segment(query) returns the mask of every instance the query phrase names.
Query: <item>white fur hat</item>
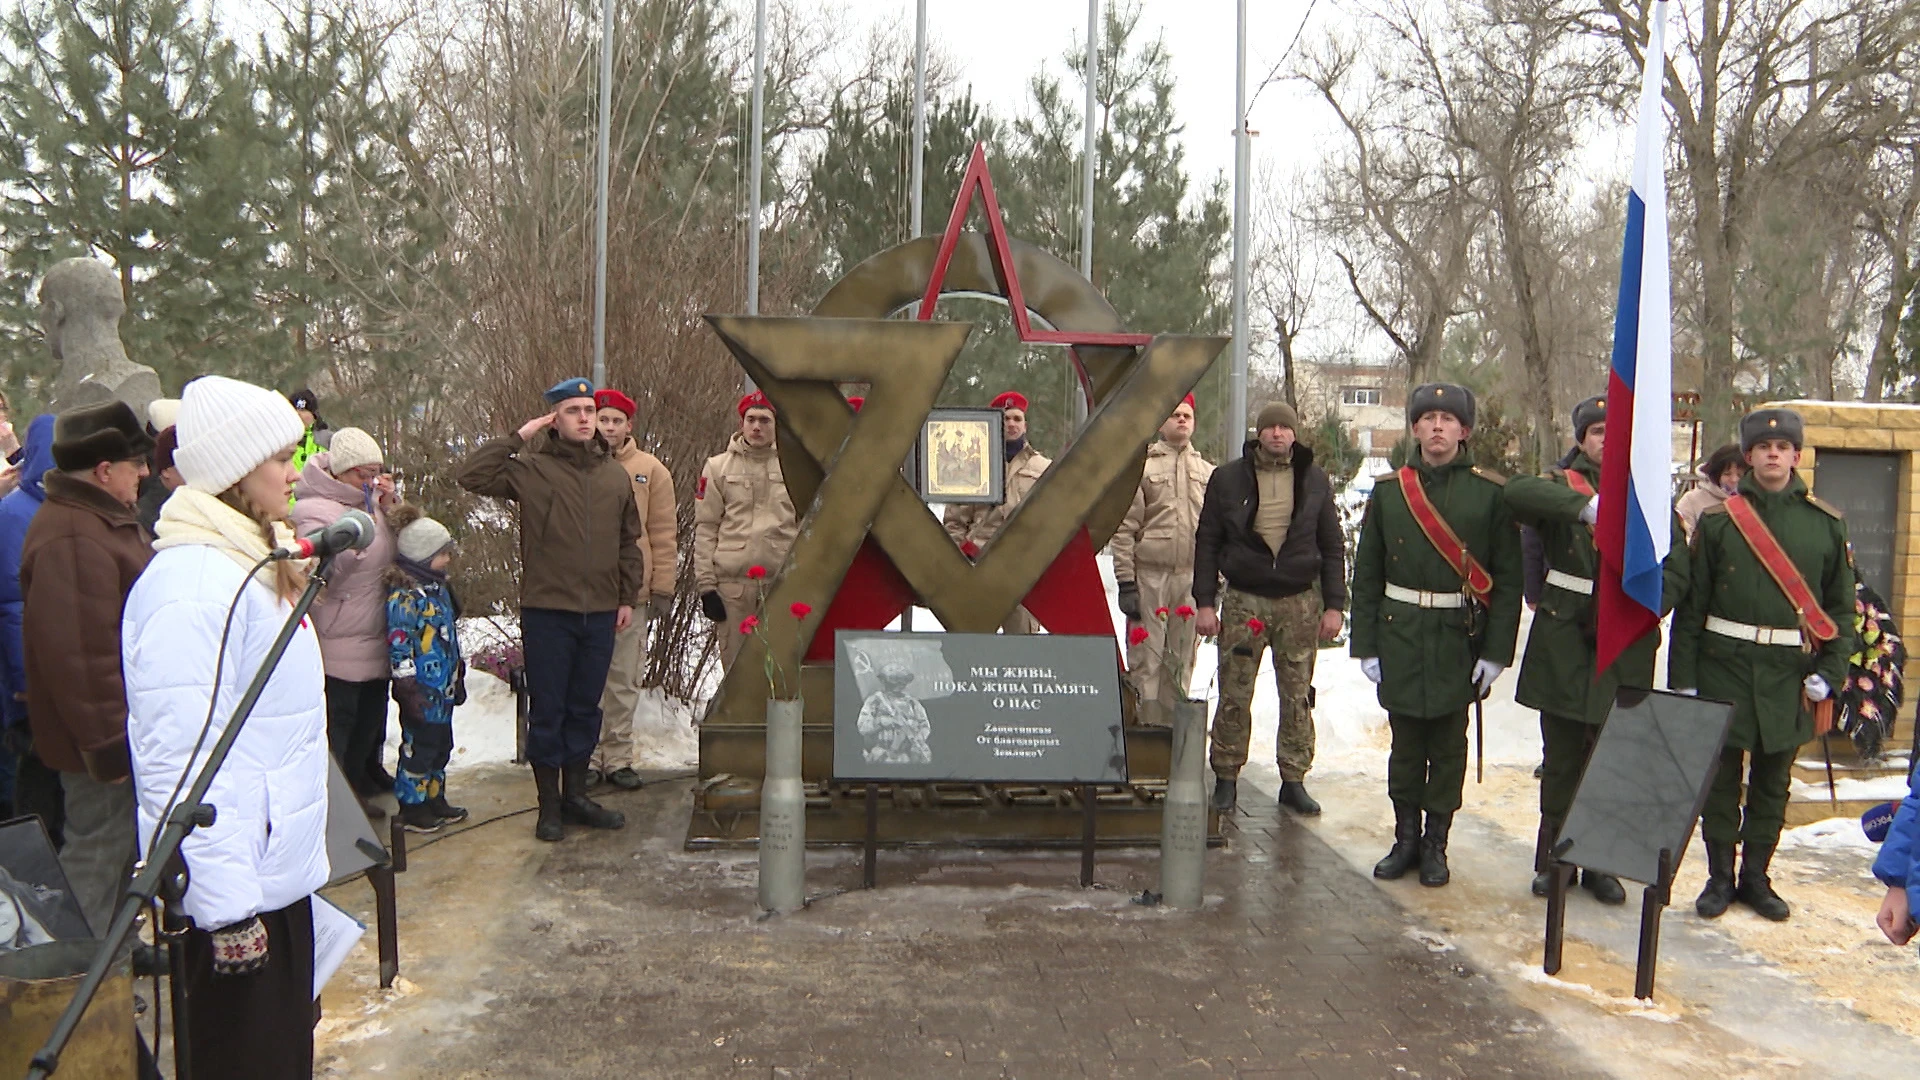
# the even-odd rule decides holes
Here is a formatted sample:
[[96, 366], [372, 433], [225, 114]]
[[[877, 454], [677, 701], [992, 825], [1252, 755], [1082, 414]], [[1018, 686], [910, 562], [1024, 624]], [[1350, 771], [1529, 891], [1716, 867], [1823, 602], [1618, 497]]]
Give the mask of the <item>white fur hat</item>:
[[176, 419], [178, 443], [174, 462], [187, 486], [208, 494], [219, 494], [283, 450], [300, 442], [306, 430], [293, 406], [280, 394], [245, 382], [218, 376], [205, 376], [187, 385]]
[[328, 471], [337, 476], [353, 468], [365, 465], [380, 465], [383, 461], [383, 451], [377, 441], [368, 433], [358, 427], [346, 427], [333, 432], [328, 449]]
[[148, 422], [156, 433], [174, 426], [181, 403], [181, 399], [157, 398], [148, 403], [147, 410]]

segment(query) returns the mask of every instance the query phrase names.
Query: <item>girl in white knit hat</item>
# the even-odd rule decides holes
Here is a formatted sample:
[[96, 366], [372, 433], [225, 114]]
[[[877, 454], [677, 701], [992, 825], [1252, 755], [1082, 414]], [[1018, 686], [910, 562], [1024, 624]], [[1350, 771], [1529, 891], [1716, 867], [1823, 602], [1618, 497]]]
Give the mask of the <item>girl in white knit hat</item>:
[[[190, 785], [307, 583], [307, 563], [262, 560], [294, 537], [285, 517], [296, 472], [290, 461], [306, 430], [289, 402], [277, 392], [211, 375], [187, 386], [176, 420], [175, 466], [185, 481], [161, 507], [154, 556], [125, 604], [122, 656], [143, 854], [156, 838], [174, 794]], [[312, 1066], [313, 929], [310, 897], [330, 876], [325, 847], [328, 767], [322, 665], [317, 637], [303, 618], [213, 783], [206, 800], [217, 810], [215, 824], [195, 831], [181, 848], [191, 879], [182, 907], [196, 927], [184, 941], [191, 1072], [197, 1079], [309, 1077]]]

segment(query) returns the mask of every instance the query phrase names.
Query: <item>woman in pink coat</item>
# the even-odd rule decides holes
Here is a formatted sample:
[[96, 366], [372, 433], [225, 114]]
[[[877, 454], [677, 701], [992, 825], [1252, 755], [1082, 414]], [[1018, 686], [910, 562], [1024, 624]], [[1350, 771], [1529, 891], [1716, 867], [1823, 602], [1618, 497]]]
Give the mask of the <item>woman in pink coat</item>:
[[363, 429], [348, 427], [335, 432], [330, 448], [309, 458], [294, 489], [293, 526], [301, 536], [325, 527], [349, 510], [358, 509], [372, 516], [380, 527], [368, 548], [337, 555], [329, 584], [310, 611], [324, 661], [329, 746], [342, 771], [371, 817], [385, 812], [367, 801], [373, 796], [392, 792], [393, 779], [383, 766], [389, 690], [389, 677], [384, 572], [393, 562], [396, 544], [385, 519], [396, 498], [391, 477], [384, 473], [382, 447]]

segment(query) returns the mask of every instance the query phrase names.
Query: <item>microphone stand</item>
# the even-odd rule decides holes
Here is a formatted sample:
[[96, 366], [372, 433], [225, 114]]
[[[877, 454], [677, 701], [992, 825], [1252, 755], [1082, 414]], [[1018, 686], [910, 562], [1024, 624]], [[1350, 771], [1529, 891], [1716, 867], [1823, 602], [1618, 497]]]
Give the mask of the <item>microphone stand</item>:
[[[159, 837], [141, 864], [79, 988], [31, 1063], [27, 1080], [43, 1080], [57, 1071], [59, 1059], [143, 910], [165, 889], [171, 898], [184, 897], [187, 869], [178, 856], [182, 844], [195, 828], [212, 826], [217, 810], [203, 801], [257, 701], [329, 574], [334, 557], [331, 553], [321, 557], [305, 589], [291, 611], [184, 798], [172, 810]], [[175, 1019], [176, 1060], [184, 1060], [186, 1033]]]

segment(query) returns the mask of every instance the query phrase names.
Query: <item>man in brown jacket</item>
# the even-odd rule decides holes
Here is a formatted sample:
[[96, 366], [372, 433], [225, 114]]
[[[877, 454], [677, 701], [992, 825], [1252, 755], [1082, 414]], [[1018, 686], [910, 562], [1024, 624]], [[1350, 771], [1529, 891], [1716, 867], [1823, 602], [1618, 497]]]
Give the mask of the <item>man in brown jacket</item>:
[[152, 556], [151, 537], [137, 518], [138, 493], [154, 444], [127, 403], [114, 401], [72, 409], [56, 417], [52, 448], [55, 469], [44, 476], [46, 499], [27, 532], [21, 554], [22, 624], [29, 721], [37, 756], [61, 773], [66, 819], [61, 865], [94, 932], [104, 932], [125, 889], [136, 854], [136, 824], [121, 657], [121, 623], [126, 596]]
[[641, 527], [629, 479], [598, 435], [594, 387], [585, 379], [567, 379], [545, 392], [553, 411], [525, 423], [515, 434], [485, 442], [462, 463], [455, 478], [467, 490], [520, 503], [521, 627], [524, 660], [531, 698], [526, 750], [540, 796], [535, 838], [548, 841], [563, 839], [565, 821], [610, 830], [624, 826], [623, 815], [600, 806], [586, 796], [588, 767], [603, 721], [600, 707], [617, 633], [633, 622], [634, 603], [646, 586]]
[[1198, 644], [1191, 619], [1174, 614], [1182, 606], [1191, 607], [1195, 536], [1207, 484], [1215, 468], [1191, 444], [1195, 424], [1194, 401], [1190, 393], [1160, 428], [1160, 440], [1149, 446], [1142, 479], [1130, 508], [1109, 545], [1118, 589], [1118, 606], [1132, 627], [1145, 627], [1147, 640], [1128, 649], [1129, 675], [1148, 723], [1168, 724], [1173, 704], [1188, 689], [1162, 680], [1162, 669], [1171, 658], [1184, 678], [1191, 679]]
[[[978, 557], [992, 542], [1013, 512], [1029, 494], [1051, 462], [1027, 442], [1028, 425], [1027, 418], [1028, 398], [1016, 391], [1006, 391], [992, 399], [989, 408], [1001, 410], [1006, 468], [1003, 501], [999, 504], [952, 504], [946, 508], [943, 520], [947, 532], [970, 559]], [[1004, 634], [1036, 634], [1041, 628], [1024, 607], [1016, 607], [1001, 627]]]
[[724, 667], [730, 667], [744, 639], [737, 629], [742, 619], [758, 610], [761, 595], [783, 565], [798, 528], [775, 444], [775, 412], [763, 393], [755, 392], [742, 397], [736, 406], [741, 428], [730, 439], [727, 449], [706, 461], [695, 493], [694, 568], [705, 615], [716, 623], [716, 639]]
[[617, 787], [631, 791], [642, 786], [642, 779], [634, 768], [635, 752], [632, 731], [644, 671], [648, 620], [652, 614], [667, 615], [673, 603], [677, 573], [677, 528], [675, 491], [670, 473], [661, 461], [639, 447], [631, 432], [636, 403], [619, 390], [601, 389], [595, 395], [598, 431], [626, 475], [630, 477], [642, 533], [640, 545], [645, 558], [645, 591], [634, 600], [634, 617], [627, 628], [616, 633], [612, 663], [601, 703], [603, 716], [600, 740], [590, 767]]

